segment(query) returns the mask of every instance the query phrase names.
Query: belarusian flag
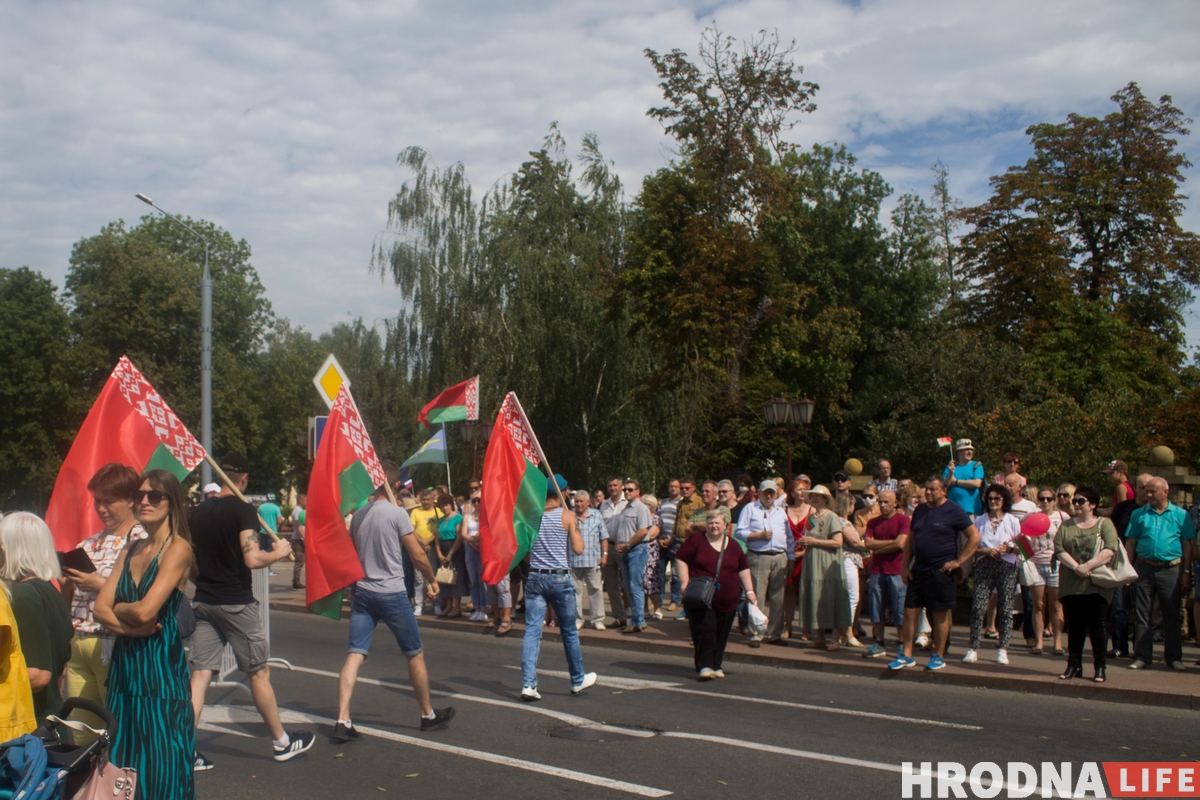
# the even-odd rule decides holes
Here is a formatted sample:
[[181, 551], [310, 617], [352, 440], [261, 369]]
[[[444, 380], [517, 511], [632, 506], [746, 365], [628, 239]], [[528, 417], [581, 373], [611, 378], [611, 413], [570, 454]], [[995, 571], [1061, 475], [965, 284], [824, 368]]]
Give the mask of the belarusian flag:
[[152, 469], [166, 469], [182, 480], [205, 458], [205, 450], [126, 356], [122, 356], [85, 419], [58, 474], [46, 515], [46, 521], [54, 536], [56, 550], [65, 552], [73, 549], [79, 542], [101, 530], [103, 525], [95, 513], [87, 484], [101, 466], [114, 462], [128, 465], [140, 473]]
[[483, 565], [482, 580], [487, 583], [499, 583], [527, 553], [537, 535], [546, 500], [547, 478], [539, 468], [540, 458], [536, 440], [514, 393], [510, 392], [505, 399], [495, 422], [484, 460], [480, 512], [480, 540]]
[[948, 447], [952, 446], [953, 442], [952, 437], [939, 437], [936, 441], [938, 447]]
[[478, 420], [478, 376], [470, 379], [445, 390], [424, 406], [419, 413], [417, 419], [428, 427], [432, 424], [468, 420]]
[[1025, 559], [1029, 559], [1033, 557], [1034, 553], [1034, 548], [1030, 539], [1024, 535], [1019, 535], [1012, 539], [1012, 543], [1017, 550], [1019, 555]]
[[386, 483], [386, 476], [348, 388], [343, 383], [332, 407], [314, 461], [307, 494], [305, 549], [307, 574], [306, 605], [310, 611], [336, 620], [340, 618], [343, 590], [365, 576], [343, 517], [366, 504], [375, 490]]

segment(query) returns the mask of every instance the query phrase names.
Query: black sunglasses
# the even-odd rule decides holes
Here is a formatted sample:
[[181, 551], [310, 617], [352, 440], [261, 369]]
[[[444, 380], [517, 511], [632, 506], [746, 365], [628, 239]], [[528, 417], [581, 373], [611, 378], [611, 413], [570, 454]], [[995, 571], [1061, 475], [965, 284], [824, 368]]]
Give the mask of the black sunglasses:
[[166, 497], [166, 493], [156, 490], [145, 491], [141, 490], [137, 490], [132, 493], [131, 498], [134, 504], [140, 504], [144, 501], [155, 506], [159, 505]]
[[1054, 498], [1053, 494], [1049, 496], [1041, 496], [1038, 498], [1039, 502], [1053, 502], [1055, 498]]
[[1069, 493], [1064, 493], [1059, 493], [1056, 497], [1063, 498], [1070, 498], [1072, 495]]
[[1077, 506], [1081, 506], [1085, 504], [1087, 500], [1083, 498], [1077, 498], [1072, 501], [1073, 505]]

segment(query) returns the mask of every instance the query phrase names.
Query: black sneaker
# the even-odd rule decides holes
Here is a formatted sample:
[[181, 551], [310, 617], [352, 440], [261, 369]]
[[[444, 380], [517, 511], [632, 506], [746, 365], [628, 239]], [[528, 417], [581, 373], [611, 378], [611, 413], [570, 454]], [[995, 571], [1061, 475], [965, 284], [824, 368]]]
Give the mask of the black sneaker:
[[452, 706], [441, 710], [435, 710], [435, 716], [431, 719], [422, 718], [421, 723], [421, 732], [432, 732], [446, 727], [455, 715], [455, 710]]
[[205, 771], [213, 769], [215, 764], [197, 751], [194, 751], [193, 764], [193, 772]]
[[332, 739], [336, 743], [342, 743], [359, 739], [361, 735], [359, 731], [350, 724], [345, 724], [337, 721]]
[[301, 754], [311, 748], [315, 740], [314, 734], [306, 731], [297, 730], [289, 734], [290, 741], [286, 747], [273, 747], [275, 760], [281, 762], [287, 761]]

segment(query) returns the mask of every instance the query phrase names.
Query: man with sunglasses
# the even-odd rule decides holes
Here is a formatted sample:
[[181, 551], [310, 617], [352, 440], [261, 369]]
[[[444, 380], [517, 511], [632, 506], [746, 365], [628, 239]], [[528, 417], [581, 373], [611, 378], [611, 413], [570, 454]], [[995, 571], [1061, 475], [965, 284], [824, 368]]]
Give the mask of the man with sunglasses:
[[[271, 735], [275, 761], [288, 761], [312, 747], [314, 734], [298, 730], [289, 735], [282, 726], [268, 668], [269, 647], [252, 587], [252, 570], [267, 567], [287, 557], [292, 549], [286, 540], [277, 541], [269, 553], [259, 549], [259, 524], [254, 507], [237, 497], [229, 486], [225, 486], [215, 500], [200, 504], [188, 521], [195, 554], [195, 594], [193, 604], [196, 620], [189, 657], [194, 718], [199, 722], [212, 675], [220, 669], [225, 645], [231, 645], [240, 670], [246, 674], [252, 698]], [[248, 484], [249, 463], [243, 455], [231, 452], [219, 464], [230, 480], [243, 492]], [[212, 769], [212, 763], [197, 753], [195, 770]]]
[[632, 625], [626, 633], [636, 634], [646, 629], [644, 575], [649, 552], [646, 538], [652, 521], [649, 509], [640, 499], [640, 487], [637, 481], [628, 478], [623, 484], [622, 489], [626, 505], [617, 516], [615, 540], [615, 551], [621, 566], [626, 592], [629, 598]]

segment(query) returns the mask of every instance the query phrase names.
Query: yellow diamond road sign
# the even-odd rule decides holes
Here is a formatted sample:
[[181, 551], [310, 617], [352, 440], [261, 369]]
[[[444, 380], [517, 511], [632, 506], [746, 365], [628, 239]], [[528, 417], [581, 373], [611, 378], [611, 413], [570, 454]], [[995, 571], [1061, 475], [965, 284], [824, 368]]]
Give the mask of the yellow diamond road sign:
[[313, 379], [313, 384], [327, 405], [331, 408], [342, 385], [350, 386], [350, 379], [333, 354], [330, 354], [317, 372]]

